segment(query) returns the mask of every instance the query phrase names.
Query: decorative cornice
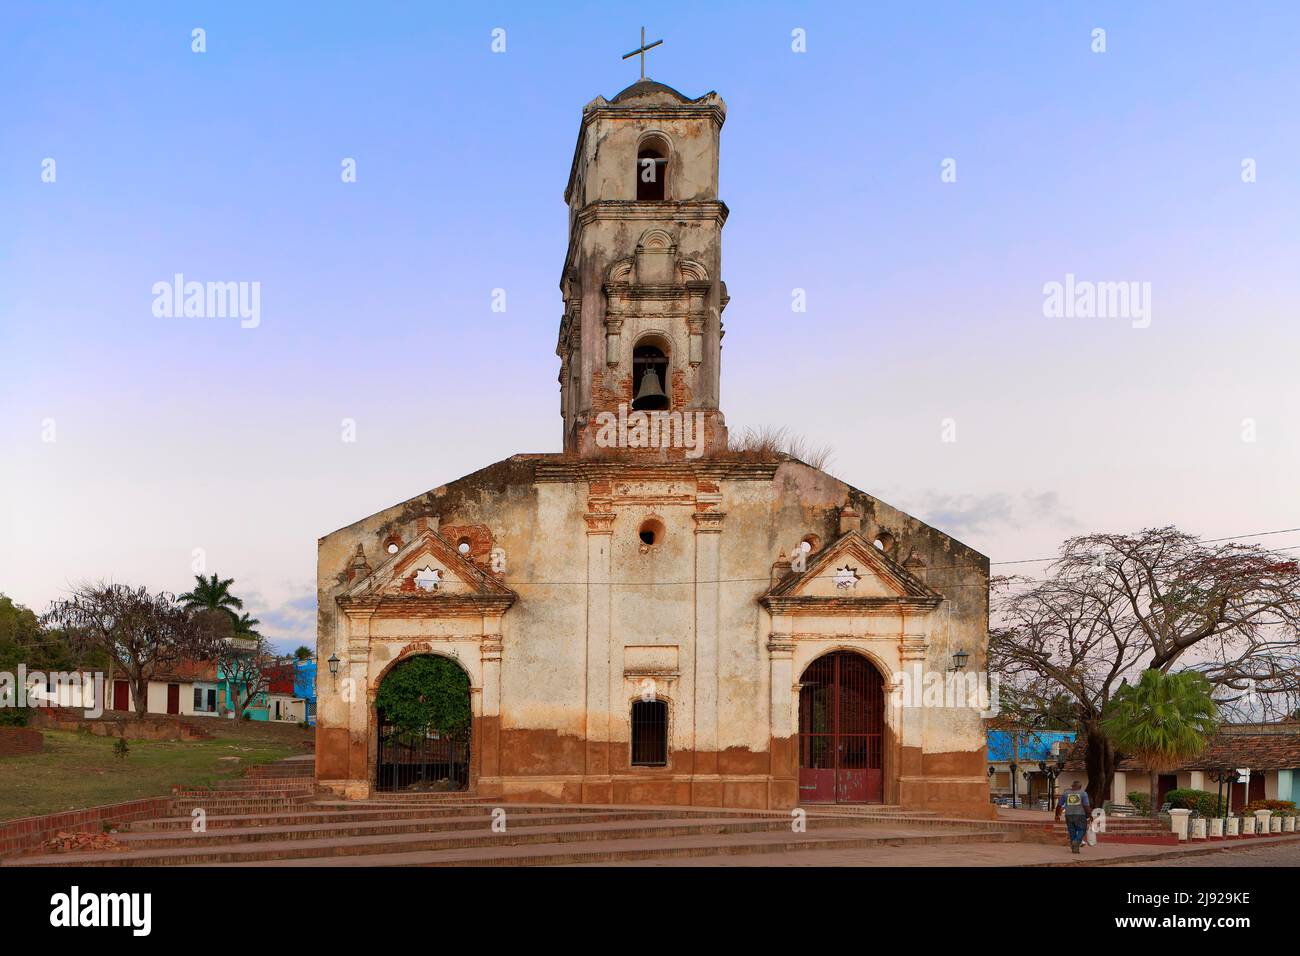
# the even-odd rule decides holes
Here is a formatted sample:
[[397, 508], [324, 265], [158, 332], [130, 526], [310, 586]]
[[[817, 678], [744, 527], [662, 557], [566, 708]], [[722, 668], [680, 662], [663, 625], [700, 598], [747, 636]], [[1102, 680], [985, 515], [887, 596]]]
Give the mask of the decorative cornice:
[[759, 462], [720, 458], [710, 458], [665, 462], [611, 458], [582, 459], [574, 457], [569, 459], [537, 462], [533, 479], [536, 483], [642, 479], [659, 481], [707, 479], [718, 480], [771, 480], [781, 462]]
[[758, 599], [760, 604], [774, 614], [830, 616], [863, 616], [905, 612], [910, 613], [930, 613], [941, 605], [943, 598], [939, 596], [861, 597], [857, 598], [814, 596], [775, 596], [768, 594]]
[[350, 619], [371, 618], [428, 618], [473, 617], [502, 614], [512, 606], [518, 597], [512, 592], [507, 594], [491, 593], [469, 593], [455, 594], [435, 592], [414, 594], [386, 594], [362, 597], [339, 596], [335, 602]]
[[588, 512], [583, 515], [587, 525], [587, 531], [588, 535], [597, 534], [613, 534], [613, 524], [617, 516], [614, 512]]
[[715, 220], [720, 227], [725, 224], [730, 211], [722, 200], [647, 201], [602, 199], [590, 202], [579, 211], [575, 219], [575, 235], [583, 227], [600, 220], [620, 220], [653, 222], [670, 221]]
[[709, 533], [721, 533], [723, 520], [726, 516], [726, 512], [708, 511], [706, 512], [694, 512], [693, 517], [696, 525], [695, 530], [696, 534]]

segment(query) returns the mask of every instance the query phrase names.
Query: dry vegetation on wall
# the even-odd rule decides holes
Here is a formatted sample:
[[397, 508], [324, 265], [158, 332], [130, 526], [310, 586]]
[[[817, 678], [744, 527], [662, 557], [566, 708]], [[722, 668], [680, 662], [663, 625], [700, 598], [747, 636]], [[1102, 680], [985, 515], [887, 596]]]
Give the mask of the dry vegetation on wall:
[[833, 456], [833, 450], [829, 445], [813, 446], [802, 436], [794, 433], [785, 427], [763, 426], [758, 428], [747, 428], [741, 432], [732, 434], [728, 440], [728, 452], [742, 459], [757, 461], [777, 461], [787, 458], [797, 459], [815, 469], [825, 470]]

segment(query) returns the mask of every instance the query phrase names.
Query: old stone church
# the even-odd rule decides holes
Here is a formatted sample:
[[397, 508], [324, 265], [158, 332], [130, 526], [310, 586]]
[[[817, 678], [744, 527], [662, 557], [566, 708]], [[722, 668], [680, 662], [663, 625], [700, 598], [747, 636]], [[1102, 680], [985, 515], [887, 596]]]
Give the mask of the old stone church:
[[[564, 305], [557, 345], [564, 452], [519, 454], [367, 517], [318, 541], [319, 660], [333, 659], [337, 674], [320, 667], [316, 773], [321, 784], [353, 797], [409, 786], [459, 787], [499, 800], [712, 805], [779, 809], [817, 802], [877, 803], [989, 816], [983, 725], [973, 707], [914, 706], [894, 692], [904, 672], [942, 674], [984, 667], [989, 561], [969, 547], [822, 471], [763, 446], [731, 451], [720, 401], [721, 346], [728, 295], [721, 273], [721, 236], [729, 211], [716, 192], [725, 104], [715, 92], [693, 99], [657, 82], [640, 80], [610, 100], [598, 96], [583, 109], [566, 192], [570, 240], [560, 279]], [[464, 669], [473, 717], [468, 739], [410, 746], [389, 741], [374, 699], [385, 678], [420, 655], [442, 655]]]

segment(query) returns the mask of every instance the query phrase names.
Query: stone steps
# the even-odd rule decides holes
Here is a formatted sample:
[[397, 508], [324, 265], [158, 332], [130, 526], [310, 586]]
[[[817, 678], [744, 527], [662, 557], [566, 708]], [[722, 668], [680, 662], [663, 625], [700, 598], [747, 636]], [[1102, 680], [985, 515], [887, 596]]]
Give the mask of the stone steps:
[[577, 844], [510, 845], [484, 850], [417, 851], [379, 855], [354, 855], [267, 862], [268, 866], [302, 865], [316, 867], [373, 866], [560, 866], [761, 854], [768, 855], [795, 851], [866, 850], [875, 847], [951, 845], [1016, 842], [1014, 834], [990, 831], [958, 831], [917, 834], [892, 832], [873, 834], [849, 827], [799, 834], [782, 831], [690, 835], [673, 839], [615, 839]]
[[[346, 837], [442, 833], [454, 834], [466, 831], [491, 832], [492, 817], [486, 814], [481, 816], [462, 816], [449, 819], [420, 817], [362, 821], [329, 821], [317, 823], [298, 822], [274, 827], [225, 827], [218, 832], [194, 833], [188, 830], [166, 831], [132, 831], [115, 834], [115, 839], [132, 849], [146, 849], [211, 846], [214, 841], [248, 843], [275, 841], [335, 841]], [[523, 820], [506, 818], [512, 828], [555, 827], [577, 824], [644, 821], [644, 817], [633, 812], [528, 814]]]
[[[236, 814], [209, 814], [206, 819], [207, 830], [234, 828], [263, 828], [322, 823], [381, 820], [403, 820], [411, 818], [411, 811], [403, 808], [370, 808], [313, 810], [311, 804], [297, 804], [279, 811]], [[128, 828], [128, 832], [165, 832], [175, 830], [190, 830], [194, 819], [189, 814], [132, 822]], [[420, 808], [420, 816], [428, 818], [454, 816], [462, 813], [465, 808], [458, 806]], [[561, 806], [510, 808], [510, 815], [563, 812], [565, 808]]]
[[[992, 824], [952, 826], [932, 817], [898, 821], [879, 818], [808, 814], [808, 833], [792, 833], [790, 815], [775, 811], [732, 811], [704, 808], [571, 807], [534, 805], [508, 806], [506, 833], [491, 832], [493, 817], [483, 805], [466, 805], [434, 816], [422, 807], [393, 817], [390, 810], [362, 807], [359, 812], [382, 815], [363, 821], [331, 809], [322, 813], [329, 818], [312, 823], [292, 822], [296, 813], [271, 814], [274, 825], [213, 827], [199, 835], [182, 828], [186, 818], [167, 817], [116, 835], [125, 848], [121, 851], [51, 854], [4, 860], [5, 866], [156, 866], [197, 864], [328, 865], [328, 861], [363, 859], [376, 864], [439, 865], [582, 862], [600, 859], [624, 859], [629, 852], [657, 857], [680, 852], [689, 855], [751, 852], [751, 842], [765, 852], [776, 852], [788, 844], [806, 848], [826, 841], [838, 848], [875, 845], [892, 840], [1001, 842], [1016, 839], [1016, 834]], [[239, 814], [229, 820], [246, 822], [258, 814]], [[320, 818], [322, 811], [315, 808], [305, 815]]]
[[[1180, 841], [1175, 833], [1148, 818], [1140, 821], [1125, 817], [1117, 827], [1115, 820], [1108, 818], [1105, 832], [1097, 834], [1097, 844], [1177, 845]], [[1068, 837], [1068, 829], [1062, 821], [1053, 825], [1052, 832], [1064, 842]]]

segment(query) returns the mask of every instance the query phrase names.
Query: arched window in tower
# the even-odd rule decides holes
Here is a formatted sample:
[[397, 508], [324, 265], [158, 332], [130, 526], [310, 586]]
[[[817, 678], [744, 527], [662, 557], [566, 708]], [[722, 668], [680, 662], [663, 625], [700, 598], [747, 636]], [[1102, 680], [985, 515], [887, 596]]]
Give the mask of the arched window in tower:
[[666, 150], [654, 143], [649, 143], [639, 148], [636, 167], [636, 196], [638, 201], [661, 201], [666, 199], [667, 164]]
[[667, 392], [668, 380], [668, 358], [664, 351], [656, 345], [644, 344], [635, 347], [633, 351], [633, 393], [632, 410], [667, 410], [670, 404]]

